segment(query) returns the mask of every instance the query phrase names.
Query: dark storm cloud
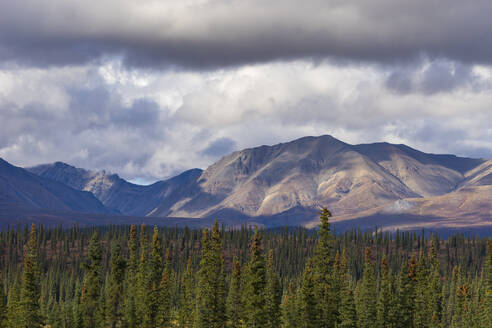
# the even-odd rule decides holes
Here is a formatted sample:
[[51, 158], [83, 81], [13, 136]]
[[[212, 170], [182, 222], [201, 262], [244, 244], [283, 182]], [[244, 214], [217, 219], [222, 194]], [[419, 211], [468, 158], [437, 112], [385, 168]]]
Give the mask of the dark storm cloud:
[[[308, 0], [234, 1], [226, 0], [204, 1], [168, 1], [164, 2], [120, 0], [104, 0], [96, 2], [86, 2], [67, 0], [49, 0], [41, 2], [34, 0], [0, 0], [0, 59], [6, 62], [28, 65], [65, 65], [98, 61], [110, 56], [120, 56], [128, 66], [141, 67], [177, 66], [203, 69], [240, 64], [304, 58], [317, 60], [330, 57], [344, 58], [348, 60], [393, 63], [407, 60], [423, 54], [432, 58], [446, 58], [467, 63], [492, 63], [492, 34], [490, 30], [490, 15], [492, 2], [484, 0], [427, 0], [405, 1], [401, 0], [345, 1]], [[405, 81], [393, 77], [400, 88], [406, 89]], [[429, 81], [431, 89], [441, 81]]]

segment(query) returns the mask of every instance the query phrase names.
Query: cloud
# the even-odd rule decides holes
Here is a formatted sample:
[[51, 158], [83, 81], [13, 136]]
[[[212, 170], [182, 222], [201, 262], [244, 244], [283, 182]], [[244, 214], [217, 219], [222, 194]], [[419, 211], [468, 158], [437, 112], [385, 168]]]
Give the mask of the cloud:
[[459, 88], [467, 88], [477, 90], [491, 87], [486, 85], [488, 82], [484, 81], [481, 77], [474, 72], [473, 65], [465, 65], [459, 62], [441, 59], [429, 60], [421, 57], [421, 60], [408, 65], [403, 65], [392, 71], [389, 75], [386, 81], [386, 87], [394, 91], [402, 94], [416, 92], [427, 94], [432, 94], [442, 92], [450, 92]]
[[300, 59], [317, 60], [332, 58], [353, 62], [361, 61], [396, 64], [423, 55], [433, 58], [443, 58], [468, 64], [482, 63], [490, 65], [492, 56], [492, 39], [489, 22], [492, 2], [484, 0], [463, 1], [457, 0], [428, 0], [404, 1], [375, 0], [371, 1], [309, 0], [300, 2], [295, 0], [247, 1], [213, 0], [164, 1], [142, 0], [103, 0], [96, 2], [84, 2], [73, 0], [48, 0], [41, 3], [36, 0], [0, 0], [0, 59], [4, 62], [38, 67], [76, 65], [102, 62], [109, 58], [122, 58], [127, 67], [151, 68], [180, 67], [195, 69], [210, 69], [276, 61], [287, 61]]
[[236, 145], [235, 141], [229, 138], [220, 138], [210, 143], [202, 152], [205, 155], [210, 156], [214, 158], [225, 155], [233, 151]]
[[[306, 61], [284, 62], [250, 65], [207, 72], [175, 71], [165, 73], [143, 69], [127, 70], [120, 61], [67, 67], [35, 68], [15, 67], [0, 69], [0, 156], [17, 165], [26, 166], [59, 160], [90, 169], [106, 169], [136, 181], [152, 181], [165, 178], [194, 167], [205, 168], [223, 155], [235, 150], [266, 144], [285, 142], [302, 136], [329, 134], [349, 143], [364, 143], [382, 141], [401, 143], [429, 152], [492, 158], [492, 109], [492, 67], [475, 65], [461, 74], [458, 62], [425, 60], [406, 67], [382, 68], [378, 65], [340, 65], [330, 62], [314, 64]], [[397, 91], [387, 84], [392, 73], [408, 77], [410, 87], [405, 91]], [[435, 80], [436, 76], [452, 80]], [[449, 70], [449, 75], [440, 71]]]
[[[11, 77], [29, 84], [29, 78], [36, 74], [37, 79], [30, 82], [37, 86], [26, 90], [22, 82], [11, 84], [9, 91], [0, 98], [0, 120], [2, 124], [0, 131], [1, 146], [0, 150], [3, 155], [19, 164], [28, 165], [54, 161], [59, 159], [81, 166], [103, 168], [118, 171], [125, 167], [133, 169], [123, 173], [132, 174], [141, 171], [147, 160], [151, 157], [158, 142], [166, 136], [167, 128], [161, 119], [161, 110], [154, 100], [142, 98], [134, 99], [130, 104], [124, 104], [119, 94], [108, 89], [104, 85], [88, 86], [79, 83], [76, 76], [82, 81], [99, 84], [92, 74], [92, 69], [63, 71], [57, 69], [50, 71], [17, 70], [4, 72], [4, 79], [0, 79], [0, 85], [9, 83]], [[46, 89], [59, 95], [54, 98], [44, 97]]]

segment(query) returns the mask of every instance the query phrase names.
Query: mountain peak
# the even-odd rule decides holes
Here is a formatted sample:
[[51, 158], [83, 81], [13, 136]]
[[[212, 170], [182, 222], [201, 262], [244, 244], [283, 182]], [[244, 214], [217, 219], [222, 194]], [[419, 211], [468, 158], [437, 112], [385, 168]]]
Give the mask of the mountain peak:
[[[54, 166], [61, 167], [66, 167], [75, 168], [75, 167], [64, 162], [58, 161], [57, 161], [53, 163]], [[45, 165], [49, 165], [51, 164], [47, 164]]]

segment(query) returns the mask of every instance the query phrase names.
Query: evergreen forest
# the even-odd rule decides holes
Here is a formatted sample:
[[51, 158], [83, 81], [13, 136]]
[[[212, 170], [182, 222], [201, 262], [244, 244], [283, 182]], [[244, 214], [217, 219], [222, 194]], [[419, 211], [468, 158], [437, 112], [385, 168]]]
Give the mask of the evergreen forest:
[[206, 328], [240, 327], [265, 328], [283, 327], [288, 328], [410, 328], [415, 327], [492, 328], [492, 240], [459, 233], [444, 239], [436, 233], [401, 231], [385, 232], [378, 230], [367, 232], [355, 230], [336, 233], [330, 228], [331, 213], [326, 209], [321, 209], [319, 230], [310, 230], [302, 228], [264, 229], [246, 226], [233, 229], [217, 224], [209, 229], [113, 225], [101, 227], [45, 227], [41, 225], [7, 227], [0, 231], [0, 328], [36, 328], [41, 327], [64, 328], [155, 328], [159, 327]]

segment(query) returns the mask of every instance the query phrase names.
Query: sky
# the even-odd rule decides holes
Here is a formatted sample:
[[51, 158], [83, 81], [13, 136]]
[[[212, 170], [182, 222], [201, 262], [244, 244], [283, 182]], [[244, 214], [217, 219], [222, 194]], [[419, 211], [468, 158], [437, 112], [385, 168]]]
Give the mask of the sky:
[[353, 1], [337, 0], [108, 0], [90, 1], [68, 0], [0, 0], [0, 157], [16, 165], [25, 166], [61, 161], [89, 169], [106, 169], [132, 181], [147, 183], [172, 176], [190, 168], [205, 168], [227, 153], [245, 148], [288, 141], [304, 136], [329, 134], [348, 143], [388, 142], [405, 144], [423, 151], [492, 159], [492, 38], [490, 18], [492, 2], [488, 0], [357, 0]]

